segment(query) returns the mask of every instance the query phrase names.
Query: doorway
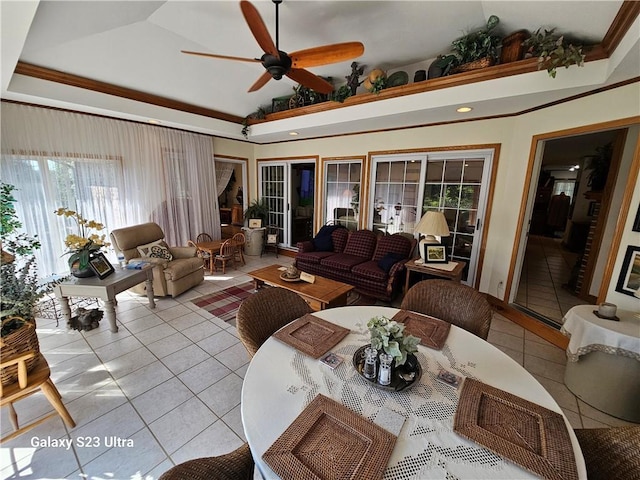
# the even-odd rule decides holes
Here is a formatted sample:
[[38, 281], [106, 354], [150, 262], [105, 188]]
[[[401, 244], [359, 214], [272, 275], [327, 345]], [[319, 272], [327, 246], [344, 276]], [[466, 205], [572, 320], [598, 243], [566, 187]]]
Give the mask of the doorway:
[[[619, 129], [539, 141], [536, 156], [538, 166], [531, 175], [528, 226], [520, 245], [522, 253], [519, 275], [514, 277], [515, 281], [512, 301], [516, 307], [551, 326], [560, 328], [567, 311], [575, 305], [597, 303], [602, 273], [598, 266], [607, 256], [607, 240], [604, 233], [612, 203], [626, 129]], [[606, 167], [602, 184], [597, 184], [602, 171], [598, 169], [604, 162]]]
[[221, 234], [223, 238], [230, 238], [236, 233], [241, 232], [241, 229], [244, 224], [244, 217], [243, 213], [247, 207], [247, 199], [245, 193], [248, 187], [247, 182], [247, 166], [248, 160], [221, 156], [216, 156], [214, 159], [216, 169], [216, 173], [218, 192], [218, 202], [220, 214]]

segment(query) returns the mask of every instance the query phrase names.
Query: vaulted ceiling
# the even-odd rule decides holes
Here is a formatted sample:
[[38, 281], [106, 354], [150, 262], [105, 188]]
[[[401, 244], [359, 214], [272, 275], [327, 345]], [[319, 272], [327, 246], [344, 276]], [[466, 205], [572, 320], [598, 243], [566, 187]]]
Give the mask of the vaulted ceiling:
[[[293, 129], [303, 138], [514, 114], [640, 77], [640, 26], [636, 2], [608, 1], [345, 1], [315, 1], [285, 0], [280, 6], [279, 47], [288, 52], [334, 43], [360, 40], [365, 46], [364, 54], [355, 60], [368, 71], [376, 66], [390, 73], [403, 69], [409, 76], [409, 85], [384, 91], [378, 96], [366, 93], [350, 99], [344, 104], [320, 105], [275, 115], [251, 127], [249, 140], [258, 143], [288, 140]], [[238, 1], [85, 1], [2, 2], [2, 98], [144, 121], [154, 120], [166, 125], [242, 140], [241, 120], [260, 106], [271, 105], [272, 98], [292, 94], [295, 83], [288, 79], [272, 81], [255, 93], [246, 92], [264, 70], [260, 64], [189, 56], [179, 51], [190, 50], [253, 58], [263, 54], [242, 16]], [[501, 18], [497, 31], [504, 36], [521, 29], [552, 28], [599, 47], [582, 68], [561, 69], [555, 79], [535, 70], [535, 60], [499, 66], [469, 76], [462, 74], [413, 84], [414, 71], [427, 68], [438, 54], [449, 53], [452, 40], [469, 31], [482, 27], [492, 14]], [[310, 69], [315, 74], [334, 78], [339, 85], [351, 71], [350, 61]], [[253, 1], [271, 34], [275, 38], [275, 6], [270, 0]], [[455, 112], [455, 107], [466, 103], [474, 109], [464, 117]]]

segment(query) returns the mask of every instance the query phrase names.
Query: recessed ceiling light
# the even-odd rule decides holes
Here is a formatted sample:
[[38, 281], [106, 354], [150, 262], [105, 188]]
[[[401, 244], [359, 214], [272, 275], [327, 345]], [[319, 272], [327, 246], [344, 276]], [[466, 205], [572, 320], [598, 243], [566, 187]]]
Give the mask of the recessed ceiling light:
[[471, 107], [459, 107], [456, 111], [460, 113], [466, 113], [471, 111], [474, 109]]
[[156, 125], [159, 125], [161, 122], [159, 120], [151, 119], [147, 121], [149, 122], [148, 123]]
[[298, 132], [292, 131], [288, 133], [290, 134], [288, 135], [293, 136], [297, 136], [298, 134]]

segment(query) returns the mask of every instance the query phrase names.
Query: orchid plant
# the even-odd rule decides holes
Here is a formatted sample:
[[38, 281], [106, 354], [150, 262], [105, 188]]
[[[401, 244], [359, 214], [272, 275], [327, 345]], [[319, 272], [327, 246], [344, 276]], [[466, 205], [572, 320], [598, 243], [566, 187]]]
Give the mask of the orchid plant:
[[372, 347], [379, 351], [383, 351], [388, 354], [393, 356], [395, 361], [396, 366], [403, 365], [407, 358], [407, 354], [416, 352], [420, 339], [411, 335], [404, 335], [405, 325], [382, 316], [371, 318], [367, 324], [371, 337], [371, 343]]
[[105, 229], [104, 224], [91, 220], [87, 220], [79, 213], [67, 208], [61, 207], [54, 212], [56, 215], [68, 218], [73, 218], [79, 227], [79, 235], [75, 234], [68, 234], [65, 240], [65, 244], [69, 250], [64, 254], [71, 254], [68, 265], [72, 265], [75, 261], [79, 261], [78, 269], [84, 269], [88, 267], [90, 257], [92, 253], [98, 251], [103, 247], [107, 247], [111, 244], [106, 241], [106, 234], [91, 233], [91, 229], [99, 232]]

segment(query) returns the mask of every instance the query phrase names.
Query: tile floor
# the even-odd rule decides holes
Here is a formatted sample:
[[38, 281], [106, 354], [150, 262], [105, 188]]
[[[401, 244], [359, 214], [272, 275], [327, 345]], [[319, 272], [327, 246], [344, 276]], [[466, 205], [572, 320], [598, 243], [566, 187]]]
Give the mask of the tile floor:
[[572, 307], [576, 305], [585, 304], [585, 301], [579, 298], [568, 290], [562, 287], [569, 279], [570, 274], [577, 258], [577, 254], [569, 252], [561, 247], [561, 239], [532, 235], [528, 239], [526, 252], [516, 299], [517, 304], [550, 319], [558, 325], [562, 325], [565, 313]]
[[[146, 299], [125, 293], [118, 295], [117, 315], [121, 325], [118, 333], [110, 333], [103, 319], [99, 328], [85, 333], [70, 331], [50, 320], [40, 320], [37, 328], [42, 350], [51, 366], [52, 377], [77, 425], [70, 431], [57, 416], [2, 446], [0, 452], [1, 479], [138, 479], [153, 480], [173, 465], [191, 458], [221, 454], [237, 448], [244, 440], [240, 411], [240, 399], [243, 377], [250, 360], [233, 327], [193, 305], [190, 300], [234, 284], [249, 281], [246, 272], [274, 262], [289, 265], [291, 258], [270, 256], [247, 258], [247, 265], [222, 275], [207, 276], [204, 283], [175, 299], [158, 298], [156, 310], [147, 309]], [[565, 356], [563, 351], [496, 314], [494, 318], [488, 340], [530, 371], [556, 399], [575, 428], [627, 424], [590, 407], [572, 395], [563, 383]], [[37, 418], [50, 411], [49, 404], [40, 393], [18, 403], [16, 407], [22, 421]], [[73, 439], [70, 449], [40, 443], [59, 439]], [[1, 426], [3, 434], [11, 429], [3, 408]], [[118, 438], [133, 441], [132, 448], [126, 441], [118, 446]]]

